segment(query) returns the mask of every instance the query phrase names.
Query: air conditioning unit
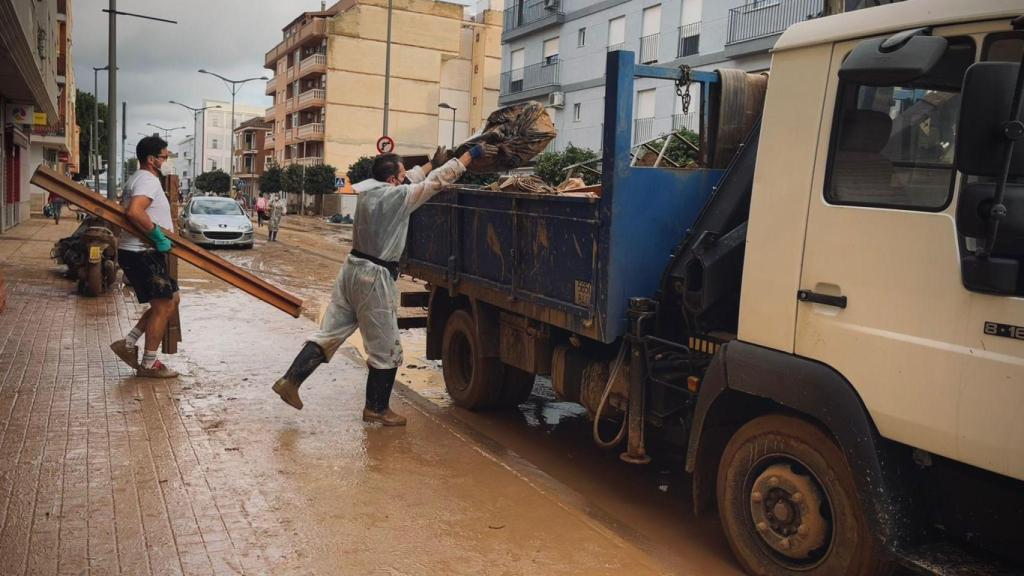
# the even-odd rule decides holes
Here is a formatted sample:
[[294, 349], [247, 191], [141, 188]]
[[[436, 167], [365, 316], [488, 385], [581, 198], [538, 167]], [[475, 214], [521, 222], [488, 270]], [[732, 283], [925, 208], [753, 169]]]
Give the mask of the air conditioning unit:
[[556, 91], [549, 94], [549, 98], [548, 105], [555, 108], [560, 108], [564, 107], [565, 103], [565, 96], [564, 92]]
[[543, 5], [545, 9], [552, 10], [557, 10], [559, 6], [559, 0], [544, 0]]

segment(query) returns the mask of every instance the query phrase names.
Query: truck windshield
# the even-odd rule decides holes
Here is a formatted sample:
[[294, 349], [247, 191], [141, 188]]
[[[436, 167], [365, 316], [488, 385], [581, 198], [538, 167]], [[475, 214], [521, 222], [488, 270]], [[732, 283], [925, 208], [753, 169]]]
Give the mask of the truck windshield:
[[932, 75], [904, 85], [874, 85], [844, 84], [838, 112], [827, 197], [830, 202], [837, 203], [938, 211], [947, 205], [952, 189], [955, 134], [960, 103], [959, 86], [967, 67], [973, 60], [973, 43], [951, 41], [949, 48]]

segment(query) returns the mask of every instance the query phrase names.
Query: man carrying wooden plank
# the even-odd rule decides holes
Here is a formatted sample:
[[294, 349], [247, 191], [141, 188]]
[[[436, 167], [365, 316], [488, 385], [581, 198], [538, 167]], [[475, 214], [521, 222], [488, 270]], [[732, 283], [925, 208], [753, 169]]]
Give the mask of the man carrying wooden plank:
[[353, 188], [359, 193], [353, 236], [353, 247], [335, 282], [327, 311], [319, 330], [308, 339], [284, 376], [273, 385], [273, 390], [289, 405], [300, 410], [303, 405], [298, 393], [299, 386], [320, 364], [328, 362], [338, 348], [358, 327], [363, 337], [369, 370], [366, 388], [366, 402], [362, 417], [365, 422], [378, 422], [386, 426], [404, 426], [407, 419], [390, 409], [389, 402], [397, 371], [403, 360], [397, 320], [395, 281], [398, 275], [398, 261], [404, 249], [411, 213], [447, 186], [455, 182], [472, 162], [489, 158], [497, 152], [496, 146], [479, 143], [457, 158], [441, 165], [446, 155], [440, 147], [429, 164], [406, 171], [401, 158], [394, 154], [384, 154], [374, 159], [371, 178], [357, 184]]
[[[148, 242], [127, 231], [121, 232], [118, 254], [119, 263], [139, 302], [151, 304], [126, 338], [112, 343], [111, 348], [120, 358], [135, 369], [138, 377], [171, 378], [179, 376], [177, 372], [169, 368], [157, 359], [157, 350], [163, 339], [168, 323], [179, 303], [178, 285], [168, 272], [168, 253], [172, 247], [172, 241], [166, 237], [161, 227], [173, 233], [174, 226], [170, 206], [160, 181], [161, 168], [169, 156], [167, 142], [155, 135], [141, 139], [135, 148], [140, 168], [127, 181], [122, 198], [128, 220], [139, 229], [147, 231]], [[141, 363], [139, 362], [137, 342], [145, 333], [145, 348]]]

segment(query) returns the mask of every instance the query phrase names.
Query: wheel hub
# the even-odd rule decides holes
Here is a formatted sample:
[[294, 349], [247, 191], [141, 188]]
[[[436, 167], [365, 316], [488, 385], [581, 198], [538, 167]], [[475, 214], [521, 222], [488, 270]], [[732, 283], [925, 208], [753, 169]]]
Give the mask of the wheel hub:
[[811, 553], [824, 546], [829, 535], [829, 522], [821, 515], [822, 506], [825, 501], [821, 488], [812, 476], [795, 473], [789, 464], [774, 464], [765, 469], [754, 481], [750, 493], [750, 508], [753, 522], [758, 534], [769, 547], [781, 555], [794, 560], [811, 560]]

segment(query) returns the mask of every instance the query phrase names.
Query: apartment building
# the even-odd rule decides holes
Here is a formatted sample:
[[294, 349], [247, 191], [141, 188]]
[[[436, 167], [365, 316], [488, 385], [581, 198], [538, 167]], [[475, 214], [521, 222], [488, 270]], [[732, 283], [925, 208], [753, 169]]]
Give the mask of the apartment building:
[[[58, 109], [56, 118], [39, 111], [34, 114], [29, 152], [29, 165], [32, 170], [41, 164], [68, 175], [78, 174], [79, 168], [79, 128], [77, 122], [75, 103], [77, 89], [72, 58], [71, 41], [73, 20], [71, 9], [71, 0], [57, 0], [56, 5], [57, 46], [56, 67], [56, 78], [58, 89]], [[37, 186], [31, 185], [31, 211], [40, 212], [49, 193]]]
[[59, 5], [67, 11], [67, 4], [52, 0], [44, 1], [0, 0], [0, 43], [4, 48], [0, 53], [0, 116], [3, 120], [3, 127], [0, 131], [0, 233], [29, 218], [30, 210], [29, 178], [34, 167], [30, 162], [30, 147], [37, 113], [46, 116], [46, 124], [60, 118], [58, 74], [58, 56], [60, 49]]
[[266, 137], [270, 134], [271, 126], [264, 118], [258, 117], [245, 121], [235, 129], [234, 160], [234, 176], [239, 182], [239, 190], [244, 194], [253, 197], [259, 195], [259, 178], [272, 160], [272, 149], [266, 146]]
[[[770, 68], [770, 49], [785, 29], [796, 22], [889, 1], [861, 0], [606, 0], [598, 3], [586, 0], [518, 0], [505, 4], [502, 39], [503, 68], [499, 103], [504, 106], [528, 99], [547, 103], [559, 134], [550, 149], [563, 149], [570, 144], [600, 151], [602, 141], [606, 52], [620, 49], [635, 52], [638, 63], [677, 66], [685, 64], [696, 69], [737, 68], [752, 72]], [[633, 143], [644, 142], [681, 127], [696, 129], [699, 110], [696, 89], [691, 94], [693, 103], [684, 115], [682, 100], [671, 83], [641, 78], [635, 85]]]
[[229, 173], [231, 157], [231, 150], [232, 126], [236, 127], [253, 118], [263, 118], [264, 108], [236, 103], [234, 107], [235, 112], [233, 125], [231, 119], [232, 103], [208, 99], [203, 99], [202, 107], [211, 107], [201, 113], [198, 138], [200, 144], [197, 148], [197, 174], [218, 169]]
[[[360, 156], [375, 154], [375, 141], [384, 134], [385, 66], [388, 0], [342, 0], [317, 12], [304, 12], [284, 27], [282, 41], [265, 54], [265, 66], [275, 74], [267, 83], [266, 94], [273, 96], [273, 105], [264, 112], [272, 130], [264, 140], [279, 165], [328, 163], [342, 172]], [[463, 5], [433, 0], [410, 0], [394, 5], [392, 19], [391, 72], [387, 134], [397, 142], [397, 151], [404, 154], [431, 153], [437, 144], [463, 140], [482, 126], [488, 114], [497, 107], [499, 89], [501, 14], [485, 2], [475, 16], [467, 19]]]

